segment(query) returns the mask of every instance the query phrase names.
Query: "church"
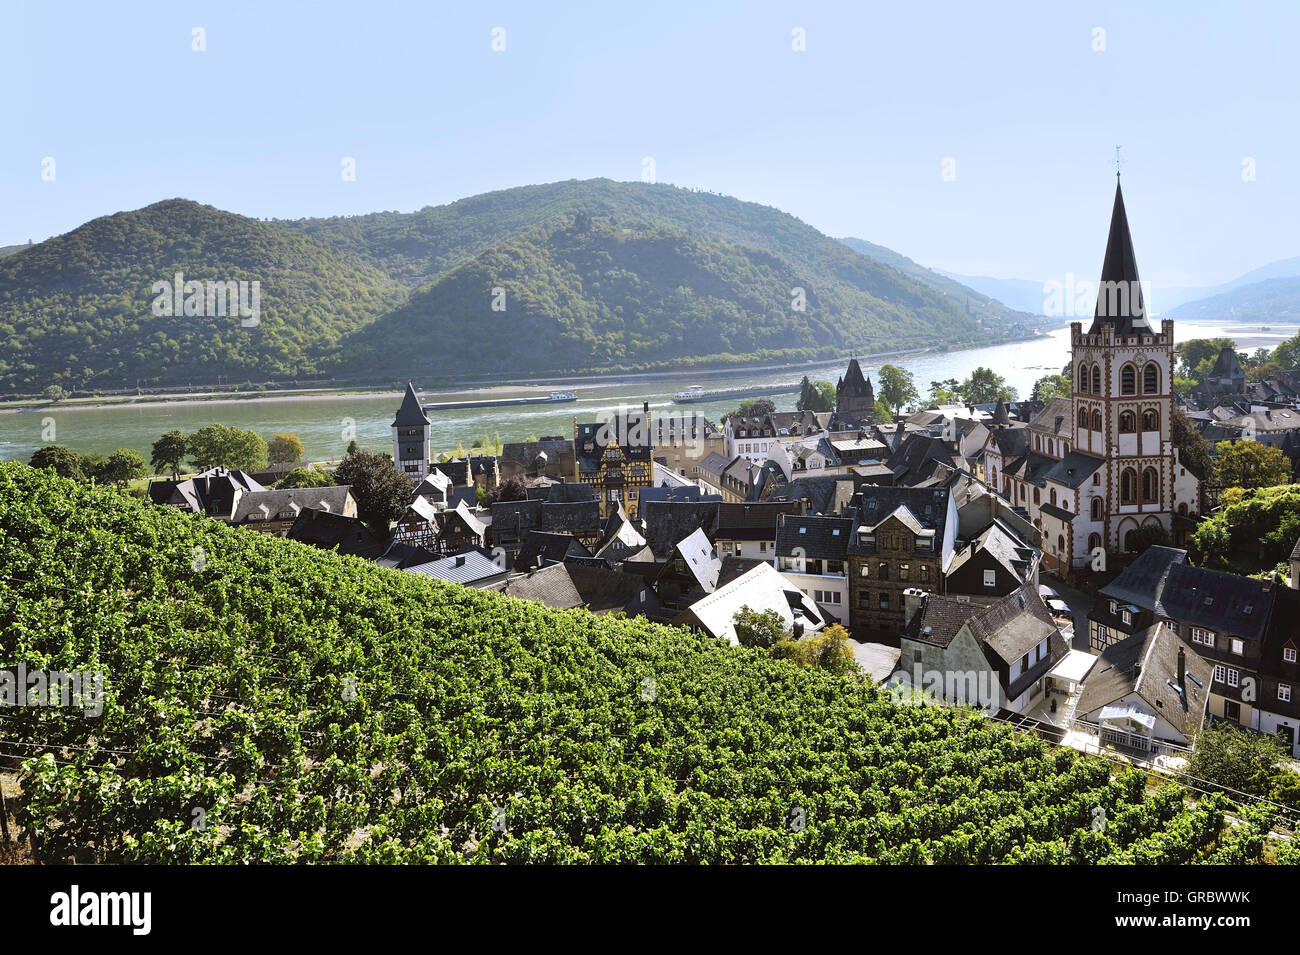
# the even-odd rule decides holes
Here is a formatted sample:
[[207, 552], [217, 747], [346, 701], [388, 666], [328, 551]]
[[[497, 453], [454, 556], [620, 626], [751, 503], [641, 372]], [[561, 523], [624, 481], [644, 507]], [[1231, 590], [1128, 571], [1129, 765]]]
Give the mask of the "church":
[[988, 484], [1027, 512], [1042, 534], [1043, 565], [1060, 573], [1090, 565], [1101, 570], [1107, 554], [1130, 552], [1139, 546], [1138, 529], [1157, 525], [1176, 539], [1178, 518], [1186, 519], [1197, 510], [1197, 480], [1180, 464], [1171, 437], [1174, 355], [1174, 323], [1166, 318], [1156, 329], [1148, 319], [1122, 193], [1118, 181], [1094, 317], [1085, 331], [1082, 321], [1071, 323], [1071, 398], [1055, 398], [1023, 429], [993, 422], [985, 457]]

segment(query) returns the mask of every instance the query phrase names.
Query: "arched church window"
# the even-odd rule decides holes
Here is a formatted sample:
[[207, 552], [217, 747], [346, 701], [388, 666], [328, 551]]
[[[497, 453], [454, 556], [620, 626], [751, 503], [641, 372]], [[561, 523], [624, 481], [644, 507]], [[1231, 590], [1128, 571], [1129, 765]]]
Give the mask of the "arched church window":
[[1136, 370], [1132, 364], [1125, 364], [1121, 370], [1121, 395], [1132, 395], [1136, 394]]

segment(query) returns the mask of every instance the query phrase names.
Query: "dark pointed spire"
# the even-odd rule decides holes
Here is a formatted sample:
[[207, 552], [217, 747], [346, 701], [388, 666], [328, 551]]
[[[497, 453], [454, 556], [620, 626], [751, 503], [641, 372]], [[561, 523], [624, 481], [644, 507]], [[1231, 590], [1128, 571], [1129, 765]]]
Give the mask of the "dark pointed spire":
[[415, 428], [429, 426], [431, 423], [429, 418], [424, 414], [420, 401], [411, 382], [409, 382], [401, 405], [391, 427], [398, 428]]
[[996, 426], [1009, 426], [1010, 422], [1008, 406], [1003, 400], [999, 399], [996, 405], [990, 422]]
[[1098, 291], [1098, 296], [1093, 322], [1087, 333], [1098, 334], [1104, 325], [1113, 325], [1117, 335], [1128, 335], [1137, 332], [1150, 333], [1134, 252], [1121, 189], [1117, 178], [1117, 184], [1110, 228]]

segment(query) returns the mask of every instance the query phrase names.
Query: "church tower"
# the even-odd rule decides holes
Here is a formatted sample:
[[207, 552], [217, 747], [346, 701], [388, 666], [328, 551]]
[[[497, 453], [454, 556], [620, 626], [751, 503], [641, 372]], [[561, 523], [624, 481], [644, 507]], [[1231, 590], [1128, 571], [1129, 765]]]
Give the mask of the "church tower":
[[1089, 545], [1099, 536], [1107, 551], [1130, 551], [1130, 533], [1139, 527], [1156, 523], [1171, 532], [1174, 509], [1176, 459], [1171, 437], [1172, 382], [1174, 363], [1174, 323], [1166, 318], [1156, 330], [1148, 320], [1122, 193], [1118, 181], [1093, 320], [1085, 333], [1082, 322], [1071, 323], [1073, 387], [1074, 449], [1104, 460], [1102, 466], [1092, 477], [1092, 484], [1080, 489], [1080, 516], [1096, 528]]
[[394, 449], [393, 457], [396, 469], [417, 484], [428, 475], [431, 450], [431, 421], [425, 414], [412, 383], [408, 382], [403, 400], [392, 425]]

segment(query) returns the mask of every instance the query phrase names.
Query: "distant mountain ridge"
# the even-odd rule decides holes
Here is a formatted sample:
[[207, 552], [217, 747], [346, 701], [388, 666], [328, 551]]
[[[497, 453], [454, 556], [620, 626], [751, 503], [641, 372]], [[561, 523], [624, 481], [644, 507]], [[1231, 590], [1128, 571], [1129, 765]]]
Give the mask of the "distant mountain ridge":
[[[899, 256], [864, 255], [774, 208], [672, 186], [598, 179], [504, 189], [416, 212], [262, 222], [178, 198], [103, 218], [0, 259], [0, 392], [38, 393], [51, 383], [82, 391], [150, 385], [329, 378], [341, 381], [392, 382], [414, 374], [427, 379], [759, 360], [797, 360], [913, 347], [983, 345], [1024, 333], [1024, 318]], [[178, 273], [199, 281], [261, 281], [263, 315], [256, 329], [217, 317], [156, 316], [150, 310], [152, 284]]]

